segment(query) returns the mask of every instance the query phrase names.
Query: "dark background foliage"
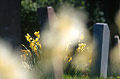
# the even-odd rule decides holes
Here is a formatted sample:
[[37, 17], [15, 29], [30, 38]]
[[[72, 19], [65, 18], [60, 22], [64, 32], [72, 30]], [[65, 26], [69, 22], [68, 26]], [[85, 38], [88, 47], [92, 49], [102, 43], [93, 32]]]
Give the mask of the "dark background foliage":
[[26, 33], [28, 28], [26, 27], [36, 27], [38, 26], [37, 15], [37, 8], [51, 6], [55, 9], [55, 11], [61, 6], [64, 4], [67, 6], [71, 6], [79, 10], [83, 10], [87, 12], [85, 13], [87, 13], [89, 17], [88, 26], [90, 30], [91, 30], [94, 23], [99, 22], [105, 22], [104, 13], [102, 10], [102, 7], [98, 4], [100, 4], [100, 1], [98, 0], [99, 1], [94, 1], [90, 2], [92, 1], [82, 0], [49, 0], [51, 1], [47, 0], [22, 0], [21, 3], [22, 8], [21, 9], [21, 23], [23, 27], [25, 27], [24, 31], [26, 31]]

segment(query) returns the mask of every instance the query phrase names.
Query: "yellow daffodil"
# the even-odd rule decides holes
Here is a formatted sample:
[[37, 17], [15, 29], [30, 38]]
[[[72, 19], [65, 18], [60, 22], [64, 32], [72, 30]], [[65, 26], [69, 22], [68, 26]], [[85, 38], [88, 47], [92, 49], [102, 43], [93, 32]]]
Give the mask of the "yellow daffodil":
[[69, 63], [72, 59], [72, 58], [71, 56], [68, 60]]
[[[28, 32], [25, 36], [25, 37], [28, 42], [29, 42], [29, 46], [31, 50], [27, 49], [27, 47], [26, 46], [22, 44], [22, 45], [24, 48], [24, 50], [22, 50], [21, 49], [22, 53], [21, 57], [25, 63], [29, 65], [29, 64], [32, 65], [31, 63], [32, 63], [36, 63], [35, 62], [31, 60], [35, 60], [34, 59], [35, 54], [37, 57], [40, 57], [41, 51], [41, 47], [42, 49], [40, 41], [40, 36], [39, 32], [40, 31], [36, 32], [33, 34], [37, 37], [36, 38], [32, 38], [29, 34]], [[31, 62], [30, 64], [28, 61], [32, 61]], [[36, 61], [36, 58], [35, 59]]]
[[31, 42], [29, 47], [32, 49], [35, 45], [35, 42], [33, 41]]
[[38, 32], [40, 31], [34, 33], [34, 35], [38, 38], [40, 38], [40, 33]]
[[39, 40], [39, 38], [36, 38], [35, 41], [38, 42]]
[[79, 46], [79, 47], [83, 49], [86, 45], [87, 44], [82, 43], [77, 45]]
[[20, 50], [26, 54], [28, 54], [30, 51], [31, 50]]
[[38, 48], [41, 48], [41, 44], [39, 42], [35, 43], [40, 47]]
[[33, 48], [33, 50], [36, 54], [37, 53], [37, 49], [35, 45]]
[[81, 43], [79, 44], [78, 45], [77, 51], [79, 52], [82, 52], [85, 48], [86, 44], [82, 43]]
[[117, 79], [120, 79], [120, 76], [117, 76]]
[[83, 34], [80, 36], [80, 40], [83, 40], [84, 39], [84, 35]]
[[32, 38], [27, 32], [27, 35], [25, 35], [27, 41], [31, 42]]

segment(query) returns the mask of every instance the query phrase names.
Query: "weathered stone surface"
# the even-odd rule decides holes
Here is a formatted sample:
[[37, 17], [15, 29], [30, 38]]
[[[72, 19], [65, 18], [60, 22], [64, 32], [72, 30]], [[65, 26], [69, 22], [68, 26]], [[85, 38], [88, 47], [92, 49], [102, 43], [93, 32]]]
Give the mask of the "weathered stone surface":
[[[46, 31], [46, 29], [49, 30], [49, 29], [52, 25], [52, 22], [55, 17], [56, 19], [56, 15], [53, 8], [51, 7], [46, 7], [42, 8], [39, 8], [38, 11], [38, 17], [40, 29], [41, 34], [45, 28]], [[55, 57], [53, 61], [53, 58], [49, 60], [52, 60], [49, 62], [51, 62], [53, 67], [53, 71], [50, 71], [52, 72], [50, 73], [55, 72], [53, 73], [55, 78], [53, 79], [62, 79], [63, 71], [63, 64], [62, 59], [61, 59], [58, 57], [56, 57], [56, 59]], [[44, 47], [48, 46], [42, 43], [43, 47], [43, 53], [45, 48], [45, 50], [47, 50], [47, 48], [52, 48], [50, 47], [44, 48]], [[48, 49], [49, 50], [53, 51], [55, 49]], [[47, 51], [47, 52], [52, 53], [54, 52]], [[41, 37], [42, 39], [42, 36]]]
[[95, 50], [95, 56], [96, 56], [94, 60], [95, 60], [95, 64], [94, 62], [95, 65], [94, 70], [95, 70], [94, 75], [96, 76], [100, 76], [107, 77], [108, 62], [109, 48], [110, 36], [110, 32], [107, 24], [101, 23], [96, 23], [94, 26], [94, 30], [93, 34], [94, 38], [93, 38], [96, 44], [95, 48], [94, 52]]

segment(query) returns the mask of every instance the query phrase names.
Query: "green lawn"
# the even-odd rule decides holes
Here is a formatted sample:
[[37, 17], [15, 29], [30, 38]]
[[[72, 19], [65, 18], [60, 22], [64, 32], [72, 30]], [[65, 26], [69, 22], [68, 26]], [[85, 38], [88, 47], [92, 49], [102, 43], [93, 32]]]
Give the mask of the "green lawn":
[[115, 78], [111, 77], [109, 78], [97, 77], [92, 78], [88, 77], [77, 77], [75, 76], [73, 77], [69, 75], [64, 75], [64, 79], [120, 79], [120, 78]]

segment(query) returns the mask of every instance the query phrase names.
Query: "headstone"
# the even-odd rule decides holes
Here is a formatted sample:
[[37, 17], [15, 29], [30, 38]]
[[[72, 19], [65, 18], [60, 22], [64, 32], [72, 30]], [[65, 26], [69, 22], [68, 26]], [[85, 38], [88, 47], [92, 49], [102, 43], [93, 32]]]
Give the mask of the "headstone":
[[119, 35], [115, 35], [115, 37], [114, 37], [118, 47], [118, 52], [120, 52], [120, 48], [119, 50], [120, 46], [120, 40]]
[[120, 44], [120, 40], [119, 35], [115, 35], [114, 38], [115, 38], [115, 42], [118, 44]]
[[[51, 28], [52, 24], [52, 20], [55, 18], [57, 18], [53, 8], [51, 7], [45, 7], [43, 8], [39, 8], [38, 11], [38, 17], [40, 29], [40, 33], [41, 32], [45, 29], [43, 28], [47, 29], [45, 28], [46, 24], [47, 23], [48, 23], [47, 28], [48, 30], [50, 26]], [[53, 66], [54, 76], [55, 78], [53, 79], [62, 79], [63, 73], [63, 66], [62, 61], [58, 56], [55, 60], [51, 60], [51, 62]], [[44, 44], [43, 47], [44, 49]], [[56, 60], [57, 60], [57, 61], [56, 62]], [[58, 66], [58, 64], [59, 64], [59, 65]]]
[[48, 20], [50, 21], [48, 21], [50, 25], [51, 27], [52, 25], [52, 23], [53, 19], [57, 18], [57, 17], [55, 13], [53, 8], [51, 7], [47, 7], [48, 13]]
[[45, 27], [44, 27], [48, 21], [48, 12], [47, 7], [41, 7], [43, 8], [38, 8], [37, 13], [38, 11], [38, 23], [40, 28], [40, 32], [42, 32]]
[[96, 23], [94, 26], [93, 36], [93, 40], [94, 40], [96, 45], [95, 48], [94, 53], [95, 51], [94, 55], [95, 53], [95, 58], [94, 61], [95, 59], [94, 65], [95, 65], [93, 73], [94, 73], [94, 76], [98, 76], [107, 77], [108, 62], [109, 48], [110, 36], [110, 32], [107, 24], [103, 23]]
[[37, 12], [38, 10], [38, 21], [40, 29], [40, 33], [41, 32], [46, 28], [44, 27], [48, 25], [45, 25], [48, 23], [49, 24], [47, 28], [49, 28], [49, 26], [53, 26], [51, 24], [53, 18], [56, 18], [56, 15], [53, 8], [51, 7], [41, 7], [43, 8], [38, 8]]
[[11, 43], [14, 47], [16, 47], [20, 46], [21, 40], [21, 34], [20, 19], [20, 0], [0, 0], [0, 38], [2, 38], [2, 39], [7, 41]]
[[120, 76], [120, 57], [119, 59], [120, 53], [120, 40], [119, 35], [115, 35], [114, 38], [114, 40], [116, 44], [112, 50], [110, 54], [111, 54], [110, 57], [111, 57], [110, 61], [110, 65], [111, 73], [110, 75], [115, 74], [118, 76]]

